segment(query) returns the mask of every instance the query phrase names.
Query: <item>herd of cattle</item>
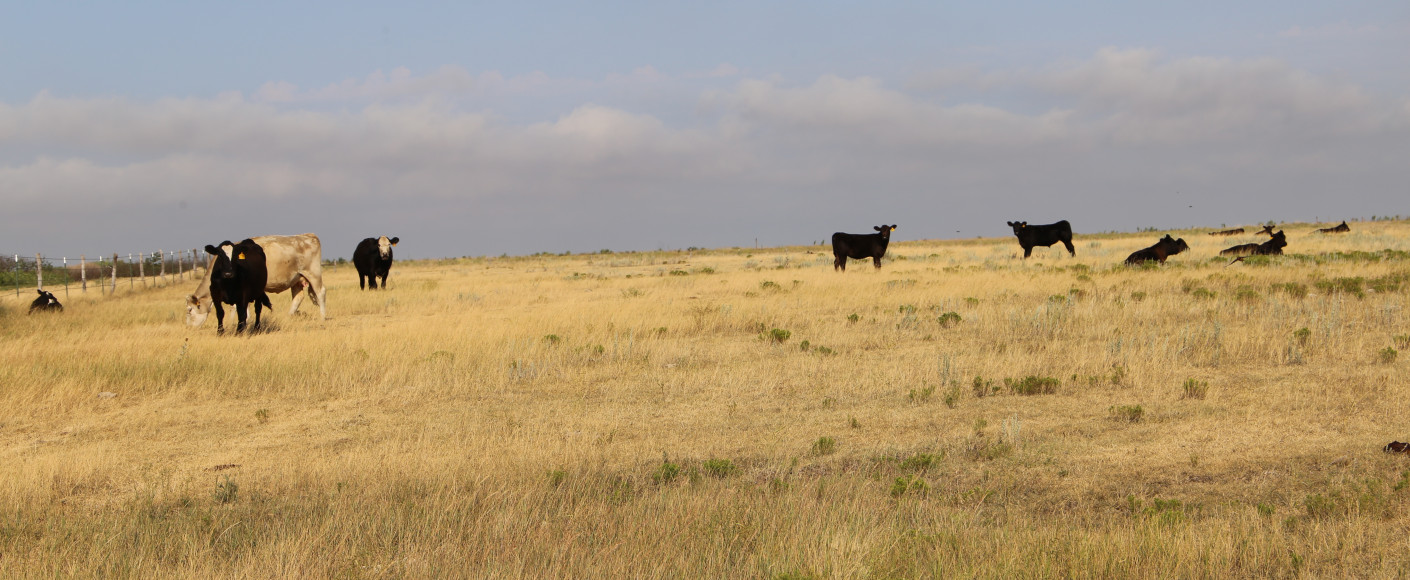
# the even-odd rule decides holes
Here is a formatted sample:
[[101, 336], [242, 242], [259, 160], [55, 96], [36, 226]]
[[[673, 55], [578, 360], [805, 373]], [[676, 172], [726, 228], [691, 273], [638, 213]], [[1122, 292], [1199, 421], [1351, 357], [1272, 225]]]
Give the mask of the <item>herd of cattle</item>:
[[[205, 273], [194, 292], [186, 297], [187, 323], [194, 327], [202, 325], [214, 309], [218, 333], [224, 333], [224, 305], [235, 306], [238, 333], [246, 331], [249, 304], [255, 307], [254, 328], [259, 329], [262, 308], [273, 308], [267, 293], [291, 292], [290, 315], [296, 314], [305, 295], [319, 307], [321, 319], [327, 319], [326, 291], [322, 278], [321, 243], [317, 235], [310, 233], [292, 236], [264, 236], [206, 246], [205, 251], [211, 256]], [[848, 259], [872, 259], [874, 267], [880, 270], [892, 233], [898, 226], [894, 224], [873, 227], [875, 234], [834, 233], [832, 237], [835, 270], [845, 271]], [[386, 287], [395, 247], [400, 238], [383, 236], [361, 240], [353, 254], [353, 263], [357, 270], [361, 289]], [[1075, 256], [1070, 223], [1064, 220], [1052, 224], [1032, 225], [1022, 221], [1008, 222], [1028, 258], [1036, 246], [1050, 247], [1061, 241], [1070, 255]], [[1234, 246], [1219, 252], [1223, 256], [1236, 256], [1235, 262], [1249, 255], [1279, 255], [1287, 245], [1286, 234], [1268, 225], [1254, 235], [1268, 235], [1269, 241]], [[1190, 249], [1185, 240], [1166, 235], [1153, 245], [1131, 253], [1124, 263], [1134, 265], [1153, 261], [1164, 264], [1167, 258]], [[62, 311], [63, 307], [53, 294], [40, 289], [38, 298], [31, 303], [29, 312]], [[1344, 220], [1339, 226], [1315, 230], [1324, 234], [1350, 232]], [[1212, 237], [1244, 234], [1243, 228], [1209, 232]]]
[[[852, 234], [837, 232], [832, 237], [835, 271], [845, 271], [847, 259], [872, 259], [875, 268], [880, 269], [882, 260], [896, 225], [875, 226], [876, 234]], [[1062, 220], [1052, 224], [1031, 225], [1024, 221], [1007, 221], [1024, 252], [1024, 258], [1030, 257], [1034, 246], [1050, 247], [1061, 241], [1070, 255], [1075, 256], [1071, 226], [1068, 221]], [[1221, 251], [1220, 256], [1235, 256], [1237, 261], [1248, 255], [1280, 255], [1288, 244], [1283, 230], [1273, 231], [1274, 226], [1269, 224], [1254, 235], [1267, 235], [1270, 239], [1266, 242], [1237, 245]], [[1168, 257], [1190, 249], [1184, 238], [1176, 239], [1167, 234], [1153, 245], [1130, 254], [1124, 263], [1134, 265], [1154, 261], [1163, 265]], [[1351, 230], [1344, 220], [1339, 226], [1315, 230], [1314, 234], [1346, 233]], [[1244, 228], [1210, 232], [1210, 236], [1228, 236], [1244, 234]]]

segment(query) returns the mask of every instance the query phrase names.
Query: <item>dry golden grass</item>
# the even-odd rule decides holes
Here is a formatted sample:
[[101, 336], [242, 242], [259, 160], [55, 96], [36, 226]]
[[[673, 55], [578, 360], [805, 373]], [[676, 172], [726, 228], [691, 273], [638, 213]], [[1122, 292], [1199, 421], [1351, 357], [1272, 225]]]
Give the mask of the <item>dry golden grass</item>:
[[1286, 224], [1292, 255], [1226, 267], [1216, 251], [1257, 237], [1212, 238], [1199, 231], [1178, 232], [1193, 248], [1159, 269], [1126, 268], [1120, 261], [1164, 234], [1078, 236], [1078, 257], [1040, 247], [1026, 263], [1013, 239], [896, 243], [881, 273], [862, 262], [835, 274], [827, 247], [446, 260], [396, 264], [390, 292], [360, 292], [350, 267], [328, 273], [330, 320], [287, 315], [288, 295], [276, 295], [271, 332], [243, 338], [182, 325], [182, 299], [193, 283], [108, 297], [71, 295], [62, 315], [27, 316], [12, 293], [0, 305], [0, 576], [482, 577], [1061, 577], [1402, 576], [1409, 574], [1410, 458], [1381, 453], [1384, 443], [1410, 437], [1406, 367], [1409, 349], [1410, 222], [1372, 222], [1341, 236], [1312, 236], [1313, 224]]

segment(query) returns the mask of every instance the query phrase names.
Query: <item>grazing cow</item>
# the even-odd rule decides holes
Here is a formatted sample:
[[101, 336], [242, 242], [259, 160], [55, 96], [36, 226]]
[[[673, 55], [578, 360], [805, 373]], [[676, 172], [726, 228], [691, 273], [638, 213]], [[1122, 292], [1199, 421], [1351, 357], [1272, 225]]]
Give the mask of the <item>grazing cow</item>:
[[1054, 243], [1062, 242], [1071, 255], [1075, 257], [1075, 251], [1072, 241], [1072, 233], [1069, 221], [1063, 220], [1052, 224], [1042, 225], [1030, 225], [1026, 222], [1006, 222], [1012, 229], [1024, 250], [1024, 259], [1031, 255], [1032, 248], [1036, 246], [1051, 247]]
[[1273, 230], [1276, 225], [1270, 224], [1265, 226], [1259, 231], [1254, 233], [1254, 235], [1267, 235], [1271, 238], [1274, 234]]
[[[326, 292], [322, 279], [321, 242], [315, 234], [308, 233], [294, 236], [259, 236], [251, 239], [264, 250], [267, 273], [265, 291], [270, 294], [290, 290], [292, 299], [289, 315], [297, 312], [305, 294], [319, 307], [321, 319], [326, 319]], [[204, 323], [211, 310], [212, 301], [210, 291], [210, 265], [207, 272], [199, 282], [195, 292], [187, 297], [187, 322], [190, 326], [197, 327]]]
[[383, 236], [378, 238], [366, 238], [358, 244], [353, 255], [353, 262], [358, 272], [360, 288], [365, 289], [368, 285], [374, 290], [378, 288], [378, 276], [382, 279], [382, 288], [387, 289], [386, 282], [393, 259], [393, 248], [399, 241], [398, 237], [387, 238]]
[[832, 239], [833, 252], [835, 257], [833, 269], [845, 271], [848, 258], [857, 259], [871, 258], [876, 269], [881, 269], [881, 260], [887, 249], [891, 232], [896, 229], [896, 225], [883, 225], [873, 227], [879, 233], [873, 234], [851, 234], [839, 232], [833, 234]]
[[1132, 253], [1124, 262], [1129, 265], [1134, 265], [1153, 260], [1163, 264], [1169, 256], [1178, 254], [1190, 248], [1182, 238], [1174, 239], [1168, 234], [1154, 245]]
[[1327, 234], [1336, 233], [1348, 233], [1350, 229], [1346, 221], [1344, 221], [1336, 227], [1320, 229], [1315, 230], [1315, 233]]
[[1283, 231], [1280, 230], [1273, 234], [1271, 240], [1258, 244], [1243, 244], [1226, 249], [1220, 252], [1220, 255], [1225, 256], [1268, 255], [1280, 255], [1284, 252], [1282, 250], [1287, 244], [1286, 237]]
[[210, 265], [210, 293], [217, 320], [217, 333], [223, 333], [224, 304], [235, 306], [237, 318], [237, 333], [243, 333], [246, 327], [248, 315], [248, 306], [252, 301], [255, 305], [254, 329], [259, 330], [262, 308], [267, 306], [273, 309], [265, 290], [268, 274], [265, 254], [262, 248], [251, 239], [246, 239], [237, 244], [225, 240], [218, 246], [207, 245], [204, 250], [214, 258]]
[[1237, 235], [1245, 233], [1245, 228], [1235, 228], [1237, 229], [1220, 230], [1222, 231], [1211, 232], [1207, 235], [1214, 236], [1230, 236]]
[[38, 296], [31, 304], [28, 313], [33, 315], [36, 311], [43, 312], [51, 311], [56, 312], [63, 312], [63, 307], [53, 294], [38, 288]]

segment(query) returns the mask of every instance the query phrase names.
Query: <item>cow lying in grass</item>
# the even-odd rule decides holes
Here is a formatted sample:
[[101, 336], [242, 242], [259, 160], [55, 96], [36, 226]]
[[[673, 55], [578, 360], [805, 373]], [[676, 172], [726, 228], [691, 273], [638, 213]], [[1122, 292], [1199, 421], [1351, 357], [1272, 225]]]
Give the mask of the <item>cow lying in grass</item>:
[[1129, 265], [1136, 265], [1153, 260], [1163, 264], [1169, 256], [1176, 255], [1190, 248], [1183, 238], [1174, 239], [1168, 234], [1151, 246], [1132, 253], [1124, 262]]
[[1286, 237], [1283, 231], [1280, 230], [1273, 234], [1271, 240], [1258, 244], [1244, 244], [1231, 247], [1220, 252], [1220, 256], [1274, 255], [1280, 255], [1284, 252], [1282, 250], [1287, 244]]
[[1213, 232], [1209, 232], [1209, 236], [1230, 236], [1237, 235], [1245, 233], [1245, 228], [1237, 228], [1235, 229], [1230, 229]]
[[1328, 234], [1335, 233], [1348, 233], [1350, 229], [1346, 221], [1343, 222], [1337, 226], [1329, 228], [1317, 229], [1314, 233]]
[[848, 259], [862, 259], [871, 258], [876, 269], [881, 269], [881, 260], [887, 249], [891, 232], [896, 229], [896, 225], [884, 225], [874, 227], [878, 234], [851, 234], [839, 232], [833, 234], [832, 241], [834, 257], [834, 269], [844, 271]]
[[268, 276], [265, 253], [262, 248], [251, 239], [246, 239], [237, 244], [225, 241], [218, 246], [206, 245], [205, 251], [215, 257], [210, 268], [210, 292], [216, 315], [218, 333], [223, 333], [224, 304], [235, 306], [237, 318], [237, 333], [243, 333], [246, 329], [249, 303], [255, 303], [254, 329], [259, 330], [262, 307], [273, 307], [265, 291]]
[[1030, 257], [1032, 248], [1036, 246], [1051, 247], [1054, 243], [1062, 242], [1070, 254], [1075, 257], [1075, 249], [1072, 243], [1072, 230], [1068, 221], [1063, 220], [1052, 224], [1040, 225], [1030, 225], [1026, 222], [1008, 222], [1024, 250], [1024, 258]]
[[39, 289], [37, 291], [39, 296], [31, 303], [28, 313], [33, 315], [36, 311], [43, 312], [63, 312], [63, 307], [52, 293]]

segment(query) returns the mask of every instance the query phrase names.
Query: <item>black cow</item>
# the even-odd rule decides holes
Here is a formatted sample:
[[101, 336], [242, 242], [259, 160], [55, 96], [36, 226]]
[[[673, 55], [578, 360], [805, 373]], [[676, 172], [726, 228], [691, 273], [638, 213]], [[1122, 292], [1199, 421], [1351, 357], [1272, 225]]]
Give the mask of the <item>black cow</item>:
[[1315, 233], [1327, 234], [1334, 233], [1347, 233], [1351, 231], [1346, 221], [1343, 222], [1337, 226], [1331, 228], [1317, 229]]
[[1055, 243], [1062, 242], [1071, 255], [1075, 257], [1075, 249], [1072, 243], [1072, 233], [1069, 221], [1063, 220], [1052, 224], [1042, 225], [1030, 225], [1026, 222], [1006, 222], [1012, 229], [1024, 250], [1024, 258], [1030, 257], [1033, 246], [1051, 247]]
[[871, 258], [876, 269], [881, 269], [881, 260], [887, 249], [891, 232], [898, 226], [894, 225], [883, 225], [873, 227], [879, 233], [873, 234], [851, 234], [839, 232], [833, 234], [832, 239], [833, 252], [835, 257], [833, 269], [845, 271], [848, 258], [857, 259]]
[[1276, 225], [1270, 224], [1265, 226], [1259, 231], [1254, 233], [1254, 235], [1267, 235], [1271, 237], [1275, 234], [1273, 230]]
[[360, 288], [365, 289], [369, 285], [374, 290], [378, 288], [377, 277], [381, 276], [383, 289], [387, 288], [386, 282], [393, 259], [393, 248], [399, 241], [398, 237], [387, 238], [383, 236], [378, 238], [366, 238], [358, 244], [353, 255], [353, 262], [358, 272]]
[[38, 288], [37, 292], [39, 296], [31, 303], [28, 313], [33, 315], [36, 311], [43, 312], [49, 311], [58, 312], [63, 312], [63, 307], [53, 294]]
[[262, 307], [273, 308], [265, 291], [268, 275], [264, 249], [249, 238], [235, 244], [227, 240], [218, 246], [207, 245], [204, 250], [215, 257], [210, 270], [210, 292], [216, 315], [218, 333], [223, 333], [224, 304], [234, 305], [237, 317], [237, 333], [244, 332], [247, 322], [249, 302], [255, 303], [255, 314], [254, 329], [259, 330]]
[[1237, 235], [1245, 233], [1245, 228], [1237, 228], [1235, 229], [1230, 229], [1212, 232], [1207, 235], [1216, 236], [1230, 236]]
[[1190, 248], [1182, 238], [1174, 239], [1168, 234], [1154, 245], [1132, 253], [1124, 262], [1129, 265], [1135, 265], [1143, 262], [1155, 260], [1164, 265], [1168, 256], [1176, 255]]
[[1271, 240], [1258, 244], [1244, 244], [1235, 246], [1221, 251], [1219, 255], [1226, 256], [1269, 255], [1280, 255], [1284, 252], [1282, 250], [1287, 244], [1286, 237], [1283, 231], [1280, 230], [1273, 234]]

